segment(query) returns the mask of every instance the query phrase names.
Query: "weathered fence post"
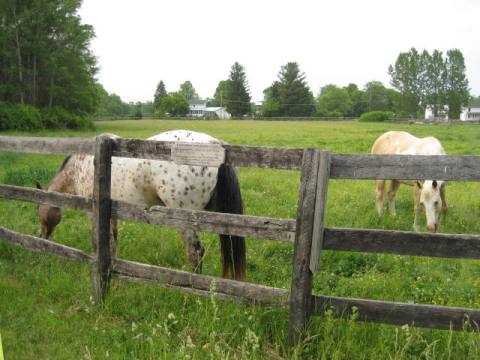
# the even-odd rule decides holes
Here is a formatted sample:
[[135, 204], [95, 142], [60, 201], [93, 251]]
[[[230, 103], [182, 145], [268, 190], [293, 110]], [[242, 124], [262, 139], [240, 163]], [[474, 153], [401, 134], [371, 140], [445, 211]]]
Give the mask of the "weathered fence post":
[[294, 249], [292, 281], [289, 302], [289, 343], [294, 346], [301, 338], [306, 326], [310, 313], [313, 274], [310, 270], [310, 260], [313, 230], [315, 204], [320, 151], [316, 149], [305, 149], [303, 155], [301, 185], [299, 195], [296, 225], [296, 231]]
[[101, 303], [108, 289], [111, 272], [112, 256], [110, 249], [110, 235], [111, 203], [111, 168], [112, 150], [114, 141], [109, 135], [104, 135], [96, 138], [94, 165], [94, 181], [93, 196], [92, 219], [92, 250], [93, 256], [92, 281], [92, 292], [94, 303]]
[[331, 154], [327, 151], [322, 151], [320, 155], [320, 161], [318, 171], [315, 208], [311, 250], [310, 267], [311, 272], [314, 274], [319, 271], [320, 263], [320, 253], [323, 246], [324, 230], [324, 221], [327, 199], [328, 183], [330, 175]]

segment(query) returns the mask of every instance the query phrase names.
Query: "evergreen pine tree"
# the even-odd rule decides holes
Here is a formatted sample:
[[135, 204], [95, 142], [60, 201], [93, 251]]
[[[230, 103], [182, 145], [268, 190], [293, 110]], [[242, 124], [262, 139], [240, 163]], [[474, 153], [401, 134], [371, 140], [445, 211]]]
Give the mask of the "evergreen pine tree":
[[290, 62], [283, 66], [282, 66], [278, 76], [279, 79], [278, 84], [271, 85], [278, 88], [277, 89], [279, 108], [279, 113], [283, 116], [310, 116], [314, 113], [315, 109], [314, 97], [307, 84], [305, 74], [299, 70], [299, 65], [295, 62]]
[[222, 95], [226, 97], [225, 103], [227, 111], [233, 116], [242, 116], [246, 114], [250, 111], [251, 107], [250, 100], [251, 102], [251, 97], [249, 93], [248, 83], [247, 83], [245, 71], [243, 66], [236, 61], [231, 67], [230, 76], [228, 80], [228, 86], [226, 87], [227, 93]]
[[154, 108], [154, 111], [157, 112], [159, 111], [161, 107], [160, 107], [162, 99], [166, 96], [167, 96], [167, 94], [164, 82], [162, 80], [158, 83], [154, 96], [154, 100], [153, 104]]

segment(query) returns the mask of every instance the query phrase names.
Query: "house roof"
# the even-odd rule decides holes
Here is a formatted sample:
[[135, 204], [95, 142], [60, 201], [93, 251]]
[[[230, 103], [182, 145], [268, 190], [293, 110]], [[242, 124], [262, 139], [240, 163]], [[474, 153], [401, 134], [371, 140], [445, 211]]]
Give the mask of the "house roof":
[[195, 99], [188, 101], [189, 105], [203, 105], [207, 103], [207, 100]]
[[480, 107], [480, 97], [476, 97], [478, 98], [474, 98], [468, 103], [468, 107]]

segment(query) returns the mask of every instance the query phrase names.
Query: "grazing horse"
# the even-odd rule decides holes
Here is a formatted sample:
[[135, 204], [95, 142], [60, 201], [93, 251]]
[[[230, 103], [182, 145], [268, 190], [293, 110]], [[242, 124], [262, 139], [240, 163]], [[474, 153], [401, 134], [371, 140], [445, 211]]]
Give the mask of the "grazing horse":
[[[208, 210], [227, 213], [243, 214], [243, 205], [236, 171], [231, 165], [223, 164], [219, 167], [180, 165], [167, 161], [113, 157], [111, 175], [111, 199], [149, 206], [158, 205], [197, 210]], [[59, 171], [49, 183], [46, 190], [72, 194], [92, 198], [94, 169], [93, 156], [80, 153], [68, 156], [64, 161]], [[243, 237], [224, 235], [220, 235], [220, 240], [223, 263], [223, 277], [230, 276], [238, 280], [243, 280], [245, 276], [245, 242]], [[222, 142], [206, 134], [184, 130], [174, 130], [152, 136], [147, 140], [199, 143], [222, 144]], [[195, 272], [201, 272], [204, 249], [195, 231], [186, 229], [179, 232], [185, 244], [187, 256]], [[40, 204], [39, 211], [42, 237], [49, 238], [55, 227], [61, 220], [61, 208]], [[116, 220], [112, 220], [113, 250], [117, 240], [117, 227]]]
[[[396, 216], [395, 203], [395, 199], [396, 193], [401, 183], [403, 183], [414, 186], [414, 220], [413, 227], [415, 231], [419, 231], [419, 215], [423, 207], [425, 211], [427, 228], [430, 232], [436, 232], [439, 228], [439, 216], [441, 211], [446, 216], [447, 206], [445, 195], [445, 182], [435, 180], [415, 181], [407, 181], [391, 180], [388, 196], [389, 211], [392, 216]], [[418, 138], [406, 132], [400, 131], [389, 131], [380, 136], [375, 142], [370, 153], [377, 155], [444, 155], [446, 154], [439, 140], [433, 137]], [[383, 208], [385, 180], [376, 180], [376, 207], [380, 216], [383, 212]]]

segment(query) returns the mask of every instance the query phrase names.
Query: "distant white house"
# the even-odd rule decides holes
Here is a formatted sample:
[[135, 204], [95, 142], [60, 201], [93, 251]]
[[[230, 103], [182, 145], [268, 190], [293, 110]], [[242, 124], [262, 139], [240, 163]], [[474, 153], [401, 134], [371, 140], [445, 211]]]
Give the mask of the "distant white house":
[[437, 116], [434, 115], [433, 107], [430, 105], [426, 107], [425, 114], [425, 120], [434, 121], [448, 121], [449, 117], [448, 118], [448, 113], [449, 109], [447, 105], [444, 105], [443, 109], [438, 109], [437, 112]]
[[[475, 102], [471, 102], [467, 107], [462, 107], [460, 115], [460, 121], [480, 121], [480, 101]], [[433, 110], [431, 106], [427, 106], [425, 112], [425, 119], [432, 121], [449, 121], [448, 112], [449, 108], [446, 104], [444, 108], [439, 110], [436, 118], [433, 113]]]
[[467, 107], [463, 107], [460, 116], [460, 120], [465, 121], [480, 121], [480, 103], [478, 102], [476, 103], [470, 103]]
[[231, 119], [231, 114], [227, 112], [225, 107], [207, 107], [207, 100], [190, 100], [189, 105], [190, 111], [189, 116], [194, 117], [217, 117], [220, 119]]

